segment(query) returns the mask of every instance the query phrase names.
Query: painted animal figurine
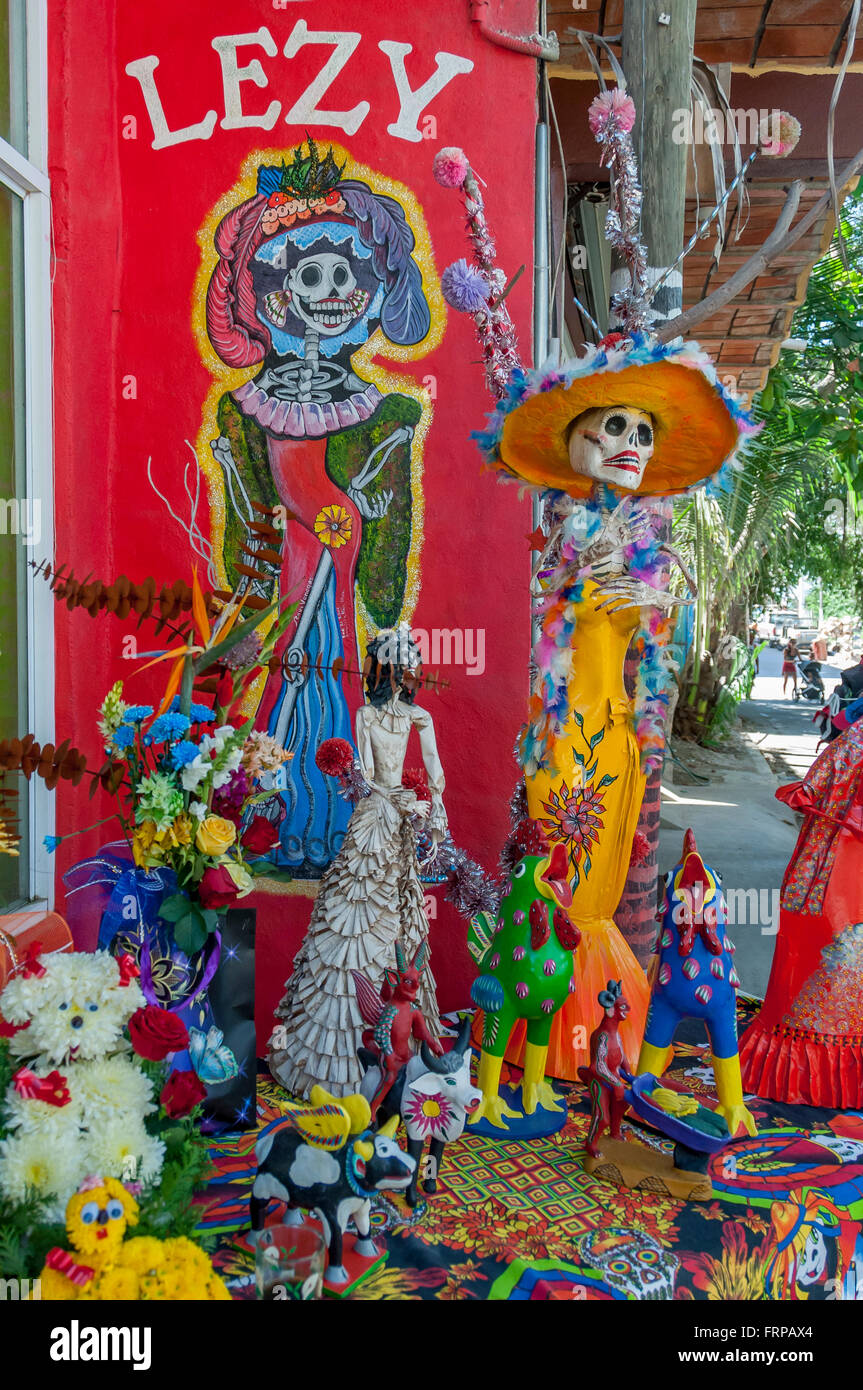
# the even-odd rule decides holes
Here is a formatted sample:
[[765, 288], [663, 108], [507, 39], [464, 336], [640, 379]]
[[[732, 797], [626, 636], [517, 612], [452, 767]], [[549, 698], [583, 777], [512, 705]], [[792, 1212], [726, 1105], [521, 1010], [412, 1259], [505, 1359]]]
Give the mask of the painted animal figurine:
[[442, 1044], [431, 1035], [417, 1001], [422, 975], [428, 960], [427, 943], [421, 943], [409, 966], [400, 942], [395, 947], [397, 970], [386, 970], [384, 984], [379, 993], [364, 973], [357, 970], [352, 971], [358, 1006], [363, 1019], [369, 1026], [362, 1034], [363, 1047], [374, 1054], [380, 1063], [381, 1077], [377, 1092], [370, 1100], [373, 1115], [389, 1091], [398, 1073], [414, 1054], [416, 1044], [424, 1043], [439, 1056], [442, 1051]]
[[562, 1109], [544, 1075], [552, 1018], [573, 989], [573, 953], [582, 937], [568, 913], [573, 893], [567, 877], [571, 870], [565, 845], [556, 842], [551, 850], [541, 825], [526, 818], [517, 829], [517, 842], [522, 854], [511, 873], [509, 889], [493, 919], [483, 912], [475, 920], [471, 950], [483, 972], [472, 985], [471, 998], [485, 1014], [478, 1080], [483, 1099], [468, 1121], [472, 1124], [484, 1118], [497, 1128], [506, 1129], [506, 1119], [520, 1117], [499, 1095], [501, 1065], [513, 1028], [520, 1018], [528, 1024], [521, 1098], [525, 1115], [534, 1113], [538, 1104], [549, 1111]]
[[596, 1158], [601, 1155], [596, 1141], [607, 1131], [615, 1140], [620, 1138], [620, 1126], [627, 1108], [627, 1092], [631, 1076], [622, 1072], [625, 1057], [619, 1035], [619, 1024], [629, 1013], [629, 1005], [622, 992], [622, 982], [609, 981], [606, 988], [598, 994], [598, 1001], [605, 1014], [590, 1038], [590, 1065], [579, 1069], [579, 1077], [587, 1085], [592, 1105], [591, 1120], [586, 1143], [587, 1151]]
[[379, 1253], [370, 1233], [371, 1198], [379, 1191], [403, 1190], [409, 1186], [416, 1169], [416, 1160], [401, 1150], [395, 1140], [398, 1116], [374, 1132], [367, 1099], [359, 1094], [337, 1099], [317, 1085], [311, 1092], [311, 1106], [292, 1106], [288, 1114], [268, 1125], [260, 1134], [255, 1150], [257, 1170], [251, 1193], [250, 1212], [252, 1232], [263, 1229], [268, 1203], [272, 1198], [287, 1203], [284, 1225], [302, 1225], [301, 1209], [314, 1210], [322, 1221], [329, 1257], [326, 1281], [332, 1285], [346, 1284], [349, 1278], [343, 1263], [343, 1237], [351, 1217], [358, 1233], [356, 1254], [373, 1260]]
[[718, 1113], [723, 1116], [733, 1137], [742, 1123], [749, 1135], [756, 1136], [755, 1121], [744, 1104], [737, 1042], [736, 993], [740, 982], [731, 960], [735, 949], [726, 932], [727, 915], [719, 876], [700, 858], [692, 829], [685, 831], [681, 861], [666, 877], [665, 901], [646, 1029], [638, 1063], [638, 1076], [649, 1072], [660, 1078], [672, 1056], [675, 1031], [683, 1018], [702, 1018], [708, 1030], [719, 1102]]
[[[446, 1145], [458, 1139], [463, 1132], [467, 1118], [481, 1103], [481, 1093], [470, 1081], [470, 1017], [462, 1023], [451, 1050], [436, 1057], [425, 1041], [421, 1045], [419, 1055], [414, 1055], [400, 1071], [380, 1107], [378, 1117], [384, 1120], [400, 1117], [406, 1128], [408, 1153], [419, 1165], [426, 1139], [429, 1139], [429, 1159], [432, 1167], [422, 1184], [426, 1194], [437, 1192], [437, 1179]], [[368, 1067], [361, 1086], [361, 1094], [372, 1098], [377, 1092], [382, 1074], [380, 1064], [370, 1051], [359, 1049], [360, 1063]], [[419, 1172], [416, 1168], [405, 1195], [412, 1208], [418, 1202], [417, 1183]]]

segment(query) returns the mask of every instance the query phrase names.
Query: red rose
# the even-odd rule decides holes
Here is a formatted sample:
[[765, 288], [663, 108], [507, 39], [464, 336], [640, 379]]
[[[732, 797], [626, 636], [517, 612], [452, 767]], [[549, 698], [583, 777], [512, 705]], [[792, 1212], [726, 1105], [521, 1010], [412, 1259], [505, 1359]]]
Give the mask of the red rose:
[[327, 775], [336, 777], [342, 776], [353, 766], [354, 758], [354, 752], [351, 746], [346, 740], [339, 738], [330, 738], [320, 744], [315, 755], [315, 761], [318, 768]]
[[197, 896], [202, 908], [218, 910], [231, 904], [237, 896], [238, 889], [226, 867], [222, 865], [208, 867], [197, 886]]
[[279, 843], [278, 827], [264, 816], [259, 814], [253, 817], [247, 829], [241, 837], [241, 843], [244, 849], [253, 855], [262, 855], [267, 853]]
[[160, 1061], [171, 1053], [185, 1049], [189, 1041], [188, 1029], [175, 1015], [155, 1005], [148, 1005], [139, 1009], [131, 1016], [128, 1025], [132, 1045], [136, 1053], [147, 1060]]
[[177, 1070], [171, 1072], [160, 1094], [160, 1101], [170, 1119], [180, 1118], [190, 1113], [206, 1096], [206, 1088], [193, 1070]]

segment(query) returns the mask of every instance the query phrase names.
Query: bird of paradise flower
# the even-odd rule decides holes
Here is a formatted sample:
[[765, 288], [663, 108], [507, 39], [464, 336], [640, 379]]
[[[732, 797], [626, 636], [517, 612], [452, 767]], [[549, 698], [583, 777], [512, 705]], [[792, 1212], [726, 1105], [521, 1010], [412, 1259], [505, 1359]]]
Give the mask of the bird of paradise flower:
[[541, 803], [549, 816], [540, 820], [551, 840], [565, 844], [573, 873], [572, 888], [579, 884], [583, 872], [586, 879], [592, 867], [590, 847], [599, 842], [599, 833], [603, 829], [606, 810], [603, 789], [617, 780], [617, 775], [605, 774], [593, 785], [599, 765], [599, 758], [595, 751], [604, 738], [604, 728], [589, 736], [584, 732], [582, 715], [575, 711], [575, 718], [587, 748], [586, 755], [573, 748], [573, 757], [578, 770], [570, 788], [565, 780], [550, 792], [548, 801]]

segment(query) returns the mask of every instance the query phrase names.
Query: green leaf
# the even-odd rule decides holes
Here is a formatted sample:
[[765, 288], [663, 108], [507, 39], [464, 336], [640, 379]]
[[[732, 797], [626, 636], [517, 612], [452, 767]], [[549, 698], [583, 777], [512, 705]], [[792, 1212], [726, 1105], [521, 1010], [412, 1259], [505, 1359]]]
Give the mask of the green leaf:
[[178, 946], [188, 955], [192, 955], [201, 949], [206, 944], [208, 933], [207, 927], [201, 910], [192, 905], [186, 916], [174, 923], [174, 938]]
[[605, 729], [600, 729], [593, 735], [589, 739], [591, 750], [597, 746], [603, 739], [605, 735]]
[[279, 605], [274, 602], [234, 628], [227, 638], [198, 657], [193, 664], [194, 672], [196, 676], [219, 662], [246, 636], [253, 632]]
[[597, 785], [596, 790], [599, 791], [604, 787], [613, 783], [617, 780], [617, 775], [604, 774], [603, 776]]
[[164, 900], [159, 910], [159, 914], [164, 921], [174, 923], [183, 918], [189, 912], [190, 904], [189, 897], [181, 892], [170, 896]]

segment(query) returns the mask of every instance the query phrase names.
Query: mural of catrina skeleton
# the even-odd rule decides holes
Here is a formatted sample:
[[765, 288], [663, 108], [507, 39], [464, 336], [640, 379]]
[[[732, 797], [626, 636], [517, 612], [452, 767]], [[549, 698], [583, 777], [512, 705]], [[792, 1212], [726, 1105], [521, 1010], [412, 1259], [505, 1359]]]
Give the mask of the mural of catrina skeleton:
[[[294, 753], [289, 776], [272, 782], [273, 799], [257, 809], [282, 826], [275, 862], [298, 876], [319, 877], [340, 847], [351, 808], [314, 764], [315, 749], [327, 737], [350, 737], [351, 715], [361, 701], [359, 678], [347, 682], [339, 671], [360, 672], [357, 636], [410, 619], [416, 599], [422, 506], [421, 447], [431, 411], [427, 394], [408, 379], [394, 377], [370, 358], [421, 356], [437, 343], [442, 329], [442, 303], [421, 213], [410, 193], [371, 171], [354, 166], [347, 152], [329, 149], [324, 157], [310, 136], [288, 159], [267, 154], [247, 163], [237, 199], [223, 199], [202, 242], [208, 277], [205, 300], [205, 334], [220, 364], [237, 370], [229, 374], [230, 389], [212, 392], [203, 435], [217, 466], [212, 485], [224, 498], [221, 564], [227, 584], [235, 584], [258, 514], [254, 504], [283, 509], [286, 527], [281, 564], [263, 598], [300, 601], [297, 612], [278, 649], [282, 664], [262, 690], [255, 721]], [[350, 167], [365, 177], [347, 177]]]

